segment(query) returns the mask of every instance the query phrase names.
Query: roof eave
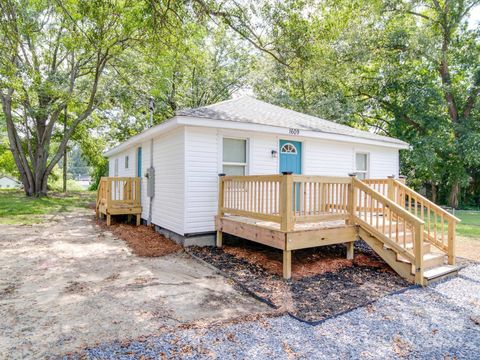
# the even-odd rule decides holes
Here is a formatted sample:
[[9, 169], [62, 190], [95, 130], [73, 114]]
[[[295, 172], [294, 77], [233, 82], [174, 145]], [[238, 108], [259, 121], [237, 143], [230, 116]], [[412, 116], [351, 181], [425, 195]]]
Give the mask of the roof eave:
[[[181, 115], [177, 115], [179, 124], [195, 126], [233, 129], [240, 130], [255, 131], [269, 133], [273, 132], [281, 135], [292, 136], [289, 132], [289, 128], [285, 127], [271, 125], [225, 120], [221, 120], [204, 117]], [[301, 133], [298, 137], [305, 136], [303, 137], [318, 138], [333, 141], [339, 141], [351, 143], [357, 143], [374, 145], [400, 149], [407, 149], [411, 146], [402, 140], [394, 139], [397, 141], [390, 141], [382, 139], [372, 139], [330, 132], [306, 130], [300, 129]]]
[[103, 156], [108, 158], [113, 156], [127, 149], [132, 146], [137, 145], [145, 141], [155, 137], [168, 130], [172, 129], [178, 125], [178, 118], [179, 117], [175, 116], [167, 120], [136, 135], [132, 137], [121, 143], [113, 148], [103, 152]]

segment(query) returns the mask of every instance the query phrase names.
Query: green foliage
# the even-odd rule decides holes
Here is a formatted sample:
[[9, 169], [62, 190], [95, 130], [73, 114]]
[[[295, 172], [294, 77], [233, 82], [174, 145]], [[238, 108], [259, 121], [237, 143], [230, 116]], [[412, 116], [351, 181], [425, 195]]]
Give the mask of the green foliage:
[[49, 197], [35, 198], [26, 198], [22, 192], [17, 190], [0, 190], [0, 224], [32, 224], [41, 222], [48, 219], [47, 215], [51, 215], [62, 212], [72, 211], [76, 209], [89, 207], [95, 201], [95, 193], [83, 191], [79, 192], [72, 192], [67, 195], [56, 193], [51, 193]]
[[460, 202], [470, 202], [480, 163], [478, 154], [480, 150], [480, 89], [480, 29], [468, 29], [466, 22], [471, 7], [480, 4], [478, 0], [444, 2], [418, 1], [331, 1], [318, 3], [311, 1], [289, 1], [274, 6], [275, 10], [264, 14], [265, 27], [273, 29], [270, 41], [276, 44], [275, 50], [282, 54], [283, 64], [265, 53], [257, 66], [258, 72], [254, 84], [255, 92], [261, 97], [272, 102], [329, 119], [405, 140], [412, 145], [411, 150], [402, 152], [402, 173], [408, 176], [410, 184], [419, 187], [426, 183], [439, 187], [439, 201], [456, 205]]

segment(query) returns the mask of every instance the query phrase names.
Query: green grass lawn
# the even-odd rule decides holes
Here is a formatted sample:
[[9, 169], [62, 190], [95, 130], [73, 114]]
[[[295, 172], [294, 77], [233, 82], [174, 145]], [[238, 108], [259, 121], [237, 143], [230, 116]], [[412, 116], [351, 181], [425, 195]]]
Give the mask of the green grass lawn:
[[0, 224], [32, 224], [41, 222], [46, 219], [45, 215], [51, 215], [66, 212], [70, 212], [76, 209], [89, 207], [95, 200], [95, 192], [81, 191], [70, 192], [66, 194], [51, 192], [48, 197], [38, 198], [27, 198], [22, 191], [14, 190], [0, 190]]
[[469, 237], [478, 238], [480, 241], [480, 211], [460, 210], [455, 211], [455, 216], [462, 220], [457, 226], [457, 234], [461, 236], [465, 236]]

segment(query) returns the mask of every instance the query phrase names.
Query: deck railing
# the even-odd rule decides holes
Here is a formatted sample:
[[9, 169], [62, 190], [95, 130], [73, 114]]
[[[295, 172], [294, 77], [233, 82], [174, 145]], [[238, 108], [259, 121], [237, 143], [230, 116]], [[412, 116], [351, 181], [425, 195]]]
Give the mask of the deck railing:
[[365, 183], [403, 208], [425, 223], [424, 228], [424, 234], [425, 240], [431, 243], [448, 255], [448, 262], [451, 266], [455, 264], [455, 239], [456, 223], [460, 221], [459, 219], [425, 197], [406, 186], [403, 181], [392, 178], [386, 179], [368, 179], [363, 181]]
[[97, 191], [97, 207], [102, 204], [108, 207], [119, 205], [125, 205], [140, 206], [140, 178], [136, 177], [102, 177]]
[[284, 174], [280, 175], [246, 176], [220, 176], [218, 212], [219, 216], [234, 215], [278, 223], [281, 231], [293, 232], [297, 223], [330, 221], [342, 219], [351, 224], [357, 224], [412, 263], [416, 269], [415, 273], [416, 281], [420, 283], [423, 276], [423, 263], [424, 241], [428, 241], [447, 254], [449, 264], [455, 264], [455, 224], [460, 220], [402, 183], [394, 178], [359, 180], [354, 177], [333, 177]]
[[423, 275], [423, 252], [424, 230], [424, 222], [406, 210], [395, 202], [378, 192], [362, 181], [353, 178], [355, 206], [355, 221], [371, 232], [385, 244], [409, 260], [415, 265], [416, 273], [415, 271], [416, 280], [421, 282]]
[[295, 223], [342, 219], [347, 219], [349, 215], [349, 197], [351, 185], [351, 178], [293, 175], [289, 174], [283, 175], [239, 176], [220, 176], [219, 195], [219, 216], [227, 213], [231, 215], [245, 216], [251, 218], [279, 223], [282, 230], [291, 231]]

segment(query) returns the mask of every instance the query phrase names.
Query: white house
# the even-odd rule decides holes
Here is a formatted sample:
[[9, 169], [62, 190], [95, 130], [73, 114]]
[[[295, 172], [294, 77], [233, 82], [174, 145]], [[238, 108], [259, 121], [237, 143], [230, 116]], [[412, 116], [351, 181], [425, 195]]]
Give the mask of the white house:
[[382, 178], [399, 174], [399, 149], [408, 149], [408, 144], [400, 140], [363, 131], [269, 104], [251, 97], [243, 97], [199, 108], [180, 111], [172, 118], [131, 138], [105, 153], [109, 160], [109, 176], [141, 176], [142, 219], [148, 219], [150, 208], [145, 175], [147, 168], [153, 166], [155, 170], [154, 195], [151, 208], [151, 220], [158, 230], [183, 241], [187, 244], [209, 241], [213, 244], [214, 220], [217, 210], [217, 196], [218, 174], [241, 175], [275, 174], [285, 171], [309, 175], [346, 176], [354, 171], [361, 178]]
[[21, 182], [14, 178], [6, 175], [0, 174], [0, 189], [17, 189], [21, 188]]

